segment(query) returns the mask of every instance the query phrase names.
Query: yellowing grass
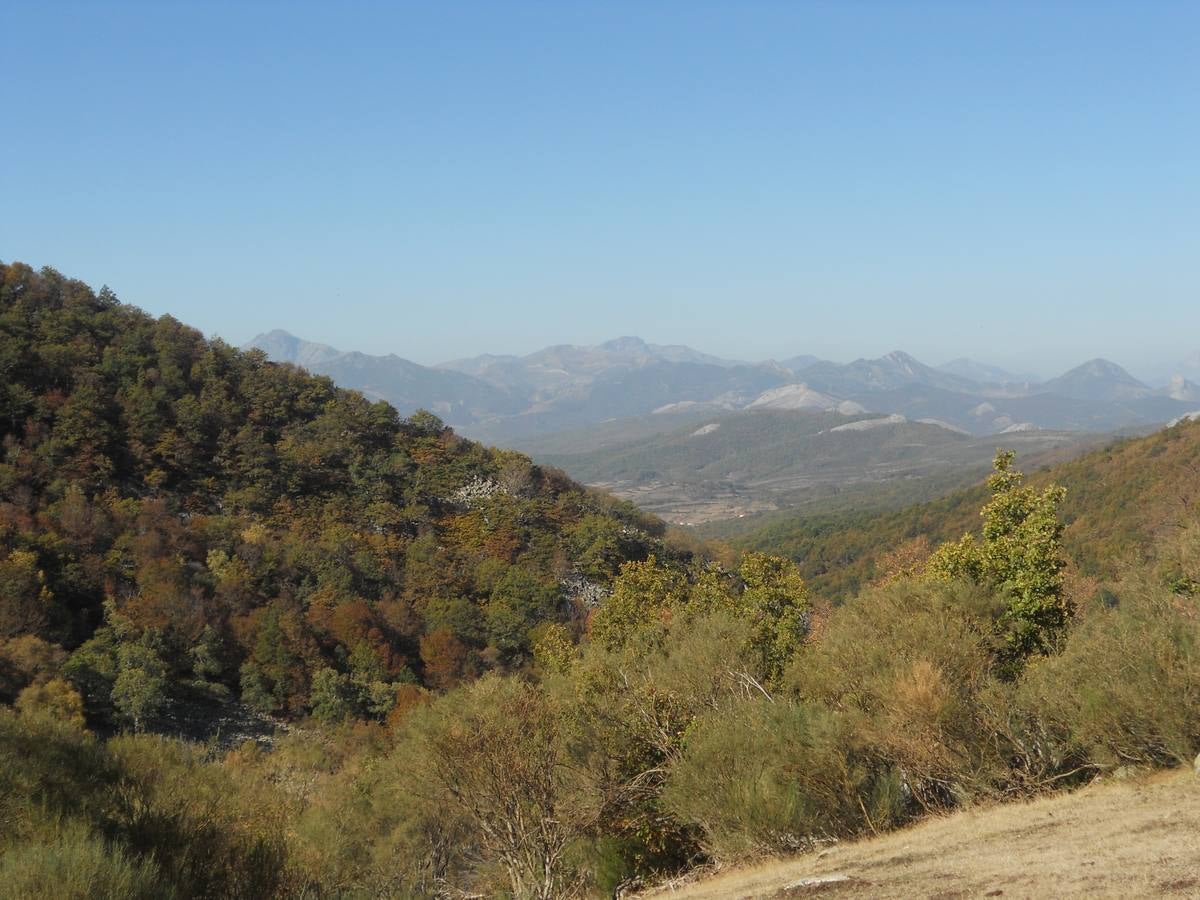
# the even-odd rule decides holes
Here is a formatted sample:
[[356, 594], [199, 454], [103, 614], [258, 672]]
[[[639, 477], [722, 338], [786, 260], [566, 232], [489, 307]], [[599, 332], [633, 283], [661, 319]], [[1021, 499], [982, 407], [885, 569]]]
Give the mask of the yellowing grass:
[[709, 898], [797, 898], [809, 897], [935, 898], [1148, 897], [1159, 896], [1200, 897], [1200, 779], [1190, 769], [1126, 781], [1101, 781], [1074, 793], [967, 811], [932, 820], [877, 838], [838, 845], [821, 852], [722, 873], [681, 886], [659, 888], [645, 897], [702, 900]]

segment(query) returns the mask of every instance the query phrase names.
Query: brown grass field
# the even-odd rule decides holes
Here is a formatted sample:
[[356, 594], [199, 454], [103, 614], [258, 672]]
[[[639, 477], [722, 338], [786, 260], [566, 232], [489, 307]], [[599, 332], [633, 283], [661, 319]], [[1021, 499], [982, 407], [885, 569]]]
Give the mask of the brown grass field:
[[642, 896], [646, 898], [692, 900], [715, 898], [940, 898], [1089, 898], [1200, 897], [1200, 778], [1189, 769], [1121, 781], [1101, 780], [1070, 794], [1048, 796], [1028, 802], [977, 808], [934, 819], [879, 837], [835, 845], [815, 853], [724, 871], [687, 883], [662, 886]]

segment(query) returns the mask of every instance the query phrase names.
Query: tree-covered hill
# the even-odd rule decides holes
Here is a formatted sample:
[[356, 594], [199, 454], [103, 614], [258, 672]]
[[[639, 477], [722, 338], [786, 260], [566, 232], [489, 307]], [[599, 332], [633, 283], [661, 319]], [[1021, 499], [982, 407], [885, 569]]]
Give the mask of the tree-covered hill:
[[[1200, 422], [1185, 421], [1147, 436], [1118, 440], [1069, 461], [1047, 466], [1029, 475], [1033, 485], [1057, 483], [1068, 489], [1061, 510], [1066, 525], [1064, 545], [1077, 573], [1087, 577], [1112, 578], [1120, 567], [1140, 561], [1157, 540], [1194, 515], [1200, 500]], [[809, 516], [778, 514], [764, 522], [719, 524], [702, 532], [708, 536], [725, 538], [735, 547], [783, 554], [794, 558], [813, 589], [833, 599], [845, 599], [886, 572], [907, 545], [911, 554], [980, 527], [978, 512], [987, 490], [980, 485], [950, 493], [936, 500], [893, 511], [868, 511]]]
[[661, 548], [662, 523], [515, 453], [492, 450], [460, 438], [429, 413], [401, 419], [394, 409], [255, 352], [242, 352], [167, 317], [156, 319], [54, 271], [0, 263], [0, 696], [11, 701], [37, 667], [30, 659], [72, 656], [66, 666], [95, 716], [132, 719], [152, 715], [183, 685], [216, 696], [239, 695], [265, 711], [295, 715], [324, 699], [347, 703], [365, 715], [384, 716], [406, 682], [444, 687], [489, 669], [512, 670], [525, 664], [536, 628], [553, 621], [578, 630], [586, 611], [578, 593], [608, 583], [621, 563]]

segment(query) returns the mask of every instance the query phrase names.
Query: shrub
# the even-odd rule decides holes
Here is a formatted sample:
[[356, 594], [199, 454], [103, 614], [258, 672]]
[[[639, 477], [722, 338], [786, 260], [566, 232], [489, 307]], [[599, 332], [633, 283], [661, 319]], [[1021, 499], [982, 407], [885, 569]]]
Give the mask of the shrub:
[[31, 685], [22, 690], [14, 706], [24, 715], [43, 715], [59, 721], [66, 725], [81, 729], [85, 727], [83, 704], [82, 698], [70, 683], [60, 678], [55, 678], [43, 684]]
[[676, 817], [701, 829], [704, 851], [722, 863], [762, 854], [810, 848], [818, 839], [851, 834], [864, 827], [868, 818], [884, 823], [893, 817], [890, 809], [877, 808], [872, 816], [866, 804], [877, 806], [869, 771], [856, 765], [846, 719], [815, 705], [760, 698], [716, 711], [703, 718], [689, 735], [685, 750], [672, 765], [661, 802]]
[[109, 741], [108, 749], [123, 771], [126, 781], [122, 792], [128, 803], [128, 814], [120, 824], [130, 848], [158, 860], [164, 879], [176, 886], [180, 896], [243, 898], [268, 897], [282, 884], [285, 870], [284, 807], [280, 798], [252, 777], [235, 773], [219, 765], [204, 762], [204, 750], [199, 746], [148, 735], [125, 735]]
[[980, 697], [994, 685], [997, 642], [992, 623], [1004, 611], [1004, 601], [986, 588], [963, 582], [918, 582], [902, 580], [870, 590], [832, 615], [818, 642], [797, 657], [787, 676], [787, 685], [799, 697], [857, 717], [861, 740], [873, 746], [884, 762], [902, 772], [915, 800], [922, 806], [944, 806], [989, 790], [1005, 779], [1004, 751], [990, 738], [990, 712], [981, 706]]
[[753, 625], [726, 612], [719, 611], [705, 615], [670, 617], [663, 625], [635, 632], [626, 645], [616, 652], [591, 643], [565, 676], [553, 680], [551, 689], [563, 705], [573, 768], [580, 774], [578, 801], [593, 826], [593, 848], [605, 858], [605, 868], [643, 876], [680, 869], [700, 855], [697, 827], [681, 821], [661, 804], [661, 794], [670, 766], [685, 746], [688, 733], [698, 719], [733, 698], [761, 696], [762, 689], [746, 653]]
[[57, 837], [59, 823], [67, 819], [77, 819], [104, 831], [116, 828], [124, 816], [125, 806], [115, 789], [121, 778], [120, 771], [101, 743], [84, 731], [49, 717], [15, 715], [12, 710], [0, 708], [0, 852], [24, 841], [53, 842]]
[[[440, 870], [463, 888], [500, 893], [500, 886], [487, 877], [489, 870], [503, 877], [505, 887], [516, 897], [557, 898], [571, 894], [579, 883], [568, 863], [568, 849], [581, 828], [574, 804], [568, 802], [566, 758], [559, 711], [544, 691], [516, 679], [488, 676], [465, 688], [409, 713], [393, 758], [409, 796], [403, 801], [409, 808], [398, 824], [416, 859], [423, 859], [435, 875]], [[483, 884], [467, 868], [455, 865], [448, 848], [475, 849]]]
[[0, 898], [16, 900], [140, 900], [167, 900], [175, 895], [170, 886], [160, 883], [156, 867], [152, 861], [131, 856], [120, 847], [111, 845], [82, 826], [65, 828], [62, 834], [50, 840], [23, 844], [0, 855]]
[[1032, 665], [1020, 687], [1016, 700], [1029, 716], [1039, 719], [1055, 752], [1062, 757], [1081, 757], [1093, 765], [1104, 768], [1121, 765], [1175, 765], [1191, 761], [1200, 748], [1200, 598], [1173, 592], [1145, 579], [1136, 579], [1115, 589], [1116, 605], [1110, 609], [1099, 603], [1084, 616], [1068, 639], [1063, 653]]

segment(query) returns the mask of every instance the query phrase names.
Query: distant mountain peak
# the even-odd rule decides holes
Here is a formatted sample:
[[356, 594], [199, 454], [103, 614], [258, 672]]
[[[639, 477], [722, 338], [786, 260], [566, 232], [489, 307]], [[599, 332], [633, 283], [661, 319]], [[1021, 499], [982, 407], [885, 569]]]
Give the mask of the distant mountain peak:
[[897, 367], [902, 372], [915, 377], [929, 368], [912, 356], [904, 351], [900, 350], [896, 350], [887, 354], [883, 359]]
[[600, 348], [608, 351], [621, 353], [644, 352], [649, 352], [650, 348], [644, 340], [636, 336], [623, 336], [601, 343]]
[[1084, 376], [1088, 377], [1114, 379], [1146, 387], [1125, 369], [1116, 363], [1104, 358], [1097, 357], [1083, 363], [1059, 377], [1076, 376]]
[[270, 359], [280, 362], [286, 362], [316, 371], [332, 360], [343, 355], [341, 351], [326, 344], [304, 340], [283, 329], [275, 329], [257, 336], [241, 349], [258, 349], [264, 351]]
[[1126, 370], [1116, 363], [1101, 357], [1096, 357], [1082, 364], [1072, 371], [1092, 373], [1108, 376], [1132, 378]]
[[1076, 399], [1096, 401], [1107, 401], [1141, 399], [1154, 393], [1152, 389], [1132, 376], [1118, 364], [1103, 358], [1094, 358], [1041, 385], [1040, 390]]

